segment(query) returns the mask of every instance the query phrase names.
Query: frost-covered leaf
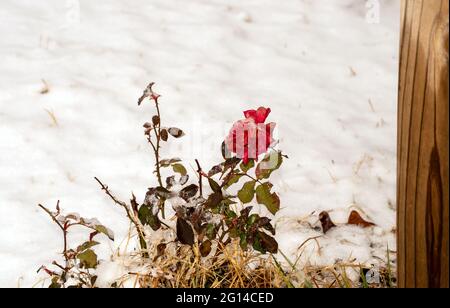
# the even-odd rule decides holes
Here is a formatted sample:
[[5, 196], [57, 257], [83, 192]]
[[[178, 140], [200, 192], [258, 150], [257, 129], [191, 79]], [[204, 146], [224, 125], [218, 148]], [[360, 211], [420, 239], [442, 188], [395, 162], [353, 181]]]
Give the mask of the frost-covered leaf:
[[257, 165], [255, 173], [257, 178], [260, 180], [263, 179], [268, 179], [272, 173], [273, 172], [277, 170], [281, 167], [283, 161], [283, 157], [281, 152], [272, 152], [267, 154], [263, 160]]
[[189, 175], [185, 174], [187, 175], [182, 176], [180, 179], [179, 183], [182, 187], [183, 186], [189, 181]]
[[256, 188], [256, 194], [257, 202], [260, 204], [265, 205], [270, 212], [274, 215], [279, 211], [280, 207], [280, 200], [277, 194], [275, 193], [271, 193], [272, 186], [273, 185], [269, 183], [265, 183], [260, 185]]
[[171, 176], [167, 178], [166, 179], [166, 187], [167, 189], [171, 189], [176, 183], [175, 176]]
[[177, 158], [173, 158], [171, 159], [166, 159], [160, 160], [160, 166], [163, 167], [168, 167], [173, 164], [176, 163], [181, 162], [181, 159]]
[[114, 241], [114, 235], [113, 231], [106, 227], [102, 225], [95, 225], [94, 228], [97, 232], [101, 233], [107, 236], [110, 240]]
[[184, 136], [185, 135], [183, 131], [182, 130], [178, 128], [172, 127], [171, 129], [170, 127], [168, 131], [170, 135], [176, 138], [179, 138]]
[[255, 181], [251, 181], [244, 184], [241, 190], [239, 190], [238, 195], [239, 200], [244, 204], [250, 203], [253, 199], [255, 194], [255, 187], [256, 183]]
[[81, 245], [77, 247], [77, 252], [81, 252], [96, 246], [100, 244], [99, 242], [93, 241], [88, 241], [86, 242]]
[[157, 187], [156, 190], [156, 195], [160, 197], [160, 198], [169, 199], [171, 195], [171, 192], [167, 189], [163, 187]]
[[179, 197], [183, 199], [187, 202], [189, 202], [190, 199], [196, 195], [199, 189], [198, 185], [192, 184], [182, 189], [179, 193]]
[[67, 214], [65, 217], [66, 220], [70, 220], [69, 219], [77, 222], [80, 221], [81, 217], [80, 214], [76, 213], [69, 213], [71, 214]]
[[223, 164], [218, 164], [220, 165], [217, 165], [211, 168], [212, 169], [208, 172], [208, 176], [211, 177], [222, 172], [223, 170]]

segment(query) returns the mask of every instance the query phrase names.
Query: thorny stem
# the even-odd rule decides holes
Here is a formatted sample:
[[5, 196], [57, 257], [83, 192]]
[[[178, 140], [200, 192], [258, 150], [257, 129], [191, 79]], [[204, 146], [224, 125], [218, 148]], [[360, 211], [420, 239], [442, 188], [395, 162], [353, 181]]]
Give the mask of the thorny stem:
[[161, 115], [158, 100], [157, 102], [157, 98], [155, 101], [157, 113], [159, 120], [157, 138], [156, 148], [155, 153], [156, 165], [156, 169], [158, 180], [160, 186], [163, 187], [163, 185], [160, 170], [160, 161], [159, 152], [160, 148], [161, 132]]
[[108, 187], [109, 186], [104, 185], [97, 177], [93, 178], [98, 182], [102, 189], [114, 202], [115, 203], [125, 209], [126, 214], [129, 219], [135, 226], [137, 231], [138, 231], [141, 247], [144, 251], [145, 250], [147, 249], [147, 245], [145, 241], [145, 233], [141, 227], [139, 223], [132, 214], [128, 205], [124, 202], [117, 199], [110, 191]]
[[[68, 231], [67, 233], [68, 226], [64, 226], [58, 221], [56, 217], [52, 212], [42, 205], [38, 203], [38, 206], [46, 212], [58, 226], [62, 231], [63, 233], [63, 246], [64, 244], [63, 254], [66, 264], [66, 269], [64, 270], [67, 270], [69, 266], [69, 258], [67, 254], [67, 250], [68, 242], [67, 237]], [[57, 204], [57, 208], [59, 208], [59, 204], [60, 202], [58, 199]]]
[[203, 187], [202, 182], [203, 176], [203, 172], [199, 162], [198, 159], [195, 159], [195, 161], [197, 165], [198, 169], [197, 171], [199, 175], [199, 183], [200, 197], [203, 197]]
[[[144, 95], [139, 101], [140, 103], [144, 97], [147, 96], [155, 102], [158, 120], [159, 124], [155, 125], [155, 129], [156, 145], [151, 138], [151, 134], [149, 134], [148, 141], [152, 147], [154, 153], [155, 159], [156, 173], [158, 181], [159, 187], [163, 187], [162, 177], [161, 174], [160, 157], [159, 153], [161, 146], [160, 147], [161, 137], [161, 114], [158, 101], [160, 95], [155, 93], [152, 88], [155, 83], [151, 83], [148, 87]], [[165, 219], [165, 215], [164, 206], [160, 207], [162, 218]]]

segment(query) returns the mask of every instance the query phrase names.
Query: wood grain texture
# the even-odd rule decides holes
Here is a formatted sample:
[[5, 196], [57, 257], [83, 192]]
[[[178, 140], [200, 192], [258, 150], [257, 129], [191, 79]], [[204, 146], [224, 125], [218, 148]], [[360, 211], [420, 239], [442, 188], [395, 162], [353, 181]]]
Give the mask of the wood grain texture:
[[398, 184], [397, 193], [398, 215], [398, 275], [399, 287], [449, 287], [449, 236], [448, 162], [449, 158], [448, 149], [449, 130], [448, 125], [449, 90], [448, 79], [448, 44], [449, 0], [402, 0], [400, 68], [398, 118]]

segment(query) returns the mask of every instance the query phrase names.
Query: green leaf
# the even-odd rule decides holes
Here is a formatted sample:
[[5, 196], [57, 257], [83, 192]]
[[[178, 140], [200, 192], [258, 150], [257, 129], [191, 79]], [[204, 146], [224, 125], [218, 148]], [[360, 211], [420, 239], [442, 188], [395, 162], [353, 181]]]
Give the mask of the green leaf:
[[232, 238], [237, 238], [241, 235], [239, 235], [239, 230], [236, 228], [231, 228], [229, 231], [229, 236]]
[[209, 184], [212, 190], [216, 193], [222, 192], [220, 185], [215, 181], [212, 178], [208, 178]]
[[95, 225], [94, 228], [96, 231], [105, 235], [111, 240], [114, 241], [114, 235], [113, 231], [102, 225]]
[[247, 225], [250, 226], [254, 225], [256, 223], [260, 220], [260, 216], [257, 214], [253, 214], [248, 218], [247, 223]]
[[259, 238], [255, 238], [255, 239], [252, 246], [254, 250], [255, 250], [262, 253], [263, 254], [267, 253], [266, 252], [262, 246], [260, 241]]
[[280, 207], [280, 200], [277, 194], [275, 193], [271, 193], [272, 186], [273, 185], [269, 183], [265, 183], [261, 185], [259, 185], [256, 189], [256, 194], [257, 202], [260, 204], [265, 205], [270, 212], [274, 215], [279, 211]]
[[139, 209], [138, 216], [139, 219], [143, 225], [148, 225], [155, 231], [159, 230], [161, 227], [161, 223], [158, 217], [152, 214], [152, 213], [151, 209], [147, 206], [144, 205]]
[[241, 234], [240, 237], [240, 246], [242, 250], [246, 251], [248, 249], [248, 245], [247, 238], [246, 234]]
[[91, 248], [100, 244], [99, 242], [93, 241], [88, 241], [86, 242], [81, 245], [77, 247], [77, 252], [81, 252]]
[[223, 206], [224, 205], [227, 206], [235, 204], [236, 204], [238, 203], [229, 198], [225, 199], [222, 201]]
[[161, 167], [168, 167], [172, 164], [176, 163], [181, 162], [181, 159], [177, 158], [174, 158], [170, 159], [166, 159], [160, 160], [160, 163], [159, 161]]
[[93, 250], [89, 249], [85, 251], [84, 252], [77, 255], [77, 258], [80, 262], [81, 267], [88, 269], [95, 268], [97, 268], [96, 267], [98, 263], [97, 256]]
[[238, 193], [238, 197], [240, 201], [244, 204], [250, 203], [253, 199], [255, 194], [255, 187], [256, 183], [255, 181], [251, 181], [246, 183], [245, 183], [242, 188]]
[[255, 166], [255, 164], [254, 160], [249, 160], [249, 162], [247, 164], [243, 163], [241, 163], [240, 168], [244, 173], [246, 173]]
[[57, 281], [59, 281], [59, 277], [55, 277], [53, 278], [52, 279], [52, 283], [50, 284], [49, 289], [58, 289], [62, 288], [62, 285]]
[[208, 224], [206, 228], [206, 237], [207, 235], [208, 239], [213, 240], [216, 238], [217, 233], [217, 229], [215, 225], [213, 224]]
[[226, 215], [228, 219], [233, 219], [237, 217], [237, 215], [233, 210], [227, 209], [225, 211], [225, 215]]
[[260, 180], [263, 179], [268, 179], [272, 173], [273, 172], [277, 170], [281, 167], [283, 160], [282, 152], [272, 152], [267, 154], [263, 160], [257, 165], [255, 173], [257, 178]]
[[185, 167], [181, 164], [173, 164], [172, 167], [174, 172], [181, 174], [179, 175], [185, 176], [187, 173], [187, 171]]

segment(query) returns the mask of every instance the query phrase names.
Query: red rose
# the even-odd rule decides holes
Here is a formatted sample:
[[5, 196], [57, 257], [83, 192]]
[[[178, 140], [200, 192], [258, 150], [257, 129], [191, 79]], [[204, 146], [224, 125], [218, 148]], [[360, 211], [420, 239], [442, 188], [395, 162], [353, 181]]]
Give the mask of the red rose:
[[237, 154], [236, 156], [243, 159], [244, 163], [247, 164], [250, 159], [258, 160], [258, 156], [267, 152], [269, 148], [274, 141], [272, 137], [273, 131], [276, 125], [275, 123], [264, 124], [272, 109], [261, 107], [256, 110], [252, 110], [244, 111], [245, 120], [240, 120], [235, 123], [225, 141], [226, 146], [229, 151]]

